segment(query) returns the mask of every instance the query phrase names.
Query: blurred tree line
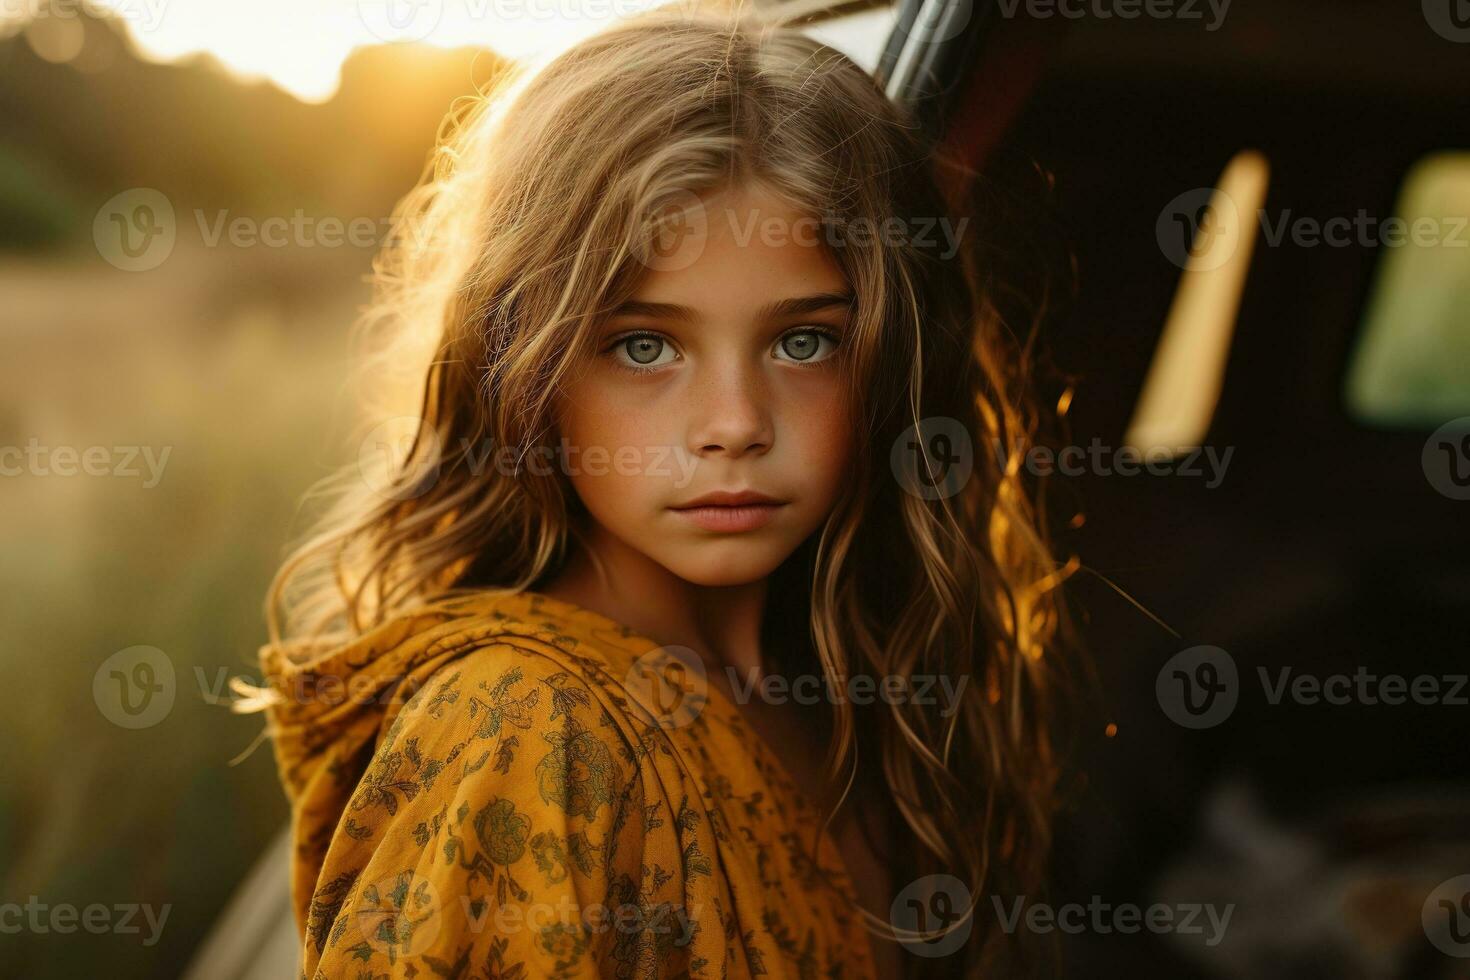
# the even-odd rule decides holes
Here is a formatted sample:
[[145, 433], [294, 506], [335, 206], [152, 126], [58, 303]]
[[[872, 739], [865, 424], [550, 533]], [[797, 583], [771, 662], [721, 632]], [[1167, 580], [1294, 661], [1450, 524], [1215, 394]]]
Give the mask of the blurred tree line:
[[92, 216], [103, 202], [125, 189], [148, 186], [166, 194], [180, 212], [228, 210], [231, 215], [289, 215], [298, 208], [311, 215], [384, 217], [420, 173], [442, 118], [457, 97], [471, 95], [505, 63], [489, 51], [465, 48], [448, 51], [414, 45], [361, 47], [345, 61], [339, 92], [325, 104], [307, 104], [270, 83], [238, 80], [205, 54], [167, 65], [138, 58], [120, 22], [69, 10], [82, 26], [83, 41], [78, 54], [59, 64], [41, 56], [23, 24], [13, 22], [0, 39], [0, 250], [31, 251], [88, 247]]

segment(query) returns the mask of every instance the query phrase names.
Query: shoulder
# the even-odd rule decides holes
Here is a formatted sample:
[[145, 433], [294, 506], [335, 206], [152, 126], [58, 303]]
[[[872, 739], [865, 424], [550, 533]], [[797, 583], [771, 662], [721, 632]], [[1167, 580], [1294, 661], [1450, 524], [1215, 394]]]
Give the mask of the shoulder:
[[503, 726], [520, 727], [535, 721], [563, 728], [580, 725], [608, 726], [625, 705], [614, 665], [569, 635], [559, 636], [512, 618], [475, 619], [457, 625], [462, 634], [451, 646], [458, 647], [419, 679], [399, 718], [406, 722], [415, 718], [469, 721], [479, 737], [496, 736]]
[[512, 635], [488, 638], [479, 646], [441, 664], [428, 674], [405, 705], [404, 714], [417, 712], [439, 717], [452, 707], [478, 715], [480, 704], [524, 704], [528, 709], [546, 704], [556, 717], [579, 708], [585, 711], [613, 681], [600, 664], [561, 650], [547, 650], [528, 645]]
[[[404, 714], [421, 713], [438, 719], [453, 707], [469, 712], [477, 723], [483, 723], [483, 709], [489, 704], [517, 708], [563, 726], [579, 723], [639, 729], [651, 720], [647, 702], [649, 659], [668, 659], [653, 642], [596, 613], [538, 592], [476, 594], [442, 601], [421, 614], [416, 625], [419, 661]], [[491, 727], [507, 720], [492, 713]]]
[[514, 802], [517, 811], [553, 810], [568, 818], [605, 821], [625, 805], [630, 794], [639, 798], [640, 729], [605, 661], [579, 651], [509, 630], [484, 637], [477, 646], [435, 668], [416, 689], [386, 732], [378, 754], [407, 753], [435, 761], [448, 779], [444, 789], [470, 802], [489, 795]]

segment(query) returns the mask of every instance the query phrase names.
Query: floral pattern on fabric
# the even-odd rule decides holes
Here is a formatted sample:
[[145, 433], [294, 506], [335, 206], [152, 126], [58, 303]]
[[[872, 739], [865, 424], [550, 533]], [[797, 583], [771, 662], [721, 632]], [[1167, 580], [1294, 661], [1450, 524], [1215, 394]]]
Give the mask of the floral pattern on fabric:
[[304, 943], [304, 978], [777, 977], [858, 978], [873, 976], [872, 952], [834, 845], [819, 828], [819, 815], [728, 700], [713, 697], [688, 724], [666, 726], [624, 681], [636, 661], [656, 644], [595, 613], [539, 593], [487, 593], [433, 604], [314, 660], [298, 649], [263, 647], [261, 661], [283, 699], [270, 709], [274, 750], [293, 813], [293, 896]]

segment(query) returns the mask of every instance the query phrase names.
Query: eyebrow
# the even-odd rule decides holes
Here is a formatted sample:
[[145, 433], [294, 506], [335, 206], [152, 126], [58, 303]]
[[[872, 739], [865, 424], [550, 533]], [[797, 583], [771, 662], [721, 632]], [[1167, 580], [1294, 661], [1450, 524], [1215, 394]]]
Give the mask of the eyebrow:
[[[759, 317], [769, 319], [803, 315], [822, 311], [836, 307], [852, 307], [855, 296], [849, 291], [828, 292], [806, 296], [783, 299], [766, 304], [758, 312]], [[640, 316], [686, 323], [692, 322], [698, 318], [696, 312], [691, 308], [674, 304], [627, 300], [611, 312], [610, 317], [629, 316]]]

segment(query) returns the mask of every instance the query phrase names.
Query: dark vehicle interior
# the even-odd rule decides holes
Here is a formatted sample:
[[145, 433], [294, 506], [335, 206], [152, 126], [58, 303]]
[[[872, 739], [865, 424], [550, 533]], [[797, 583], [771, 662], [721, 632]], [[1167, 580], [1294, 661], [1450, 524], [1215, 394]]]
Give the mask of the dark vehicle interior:
[[[1051, 281], [1024, 285], [1047, 301], [1042, 340], [1071, 389], [1067, 441], [1123, 445], [1183, 277], [1161, 241], [1164, 213], [1182, 193], [1215, 186], [1236, 154], [1252, 149], [1269, 167], [1254, 246], [1237, 306], [1220, 365], [1179, 379], [1184, 386], [1220, 388], [1194, 443], [1233, 451], [1224, 478], [1089, 473], [1063, 479], [1065, 500], [1083, 516], [1067, 542], [1090, 571], [1071, 582], [1098, 682], [1091, 713], [1077, 720], [1080, 784], [1058, 841], [1056, 900], [1235, 902], [1231, 941], [1214, 948], [1186, 934], [1062, 935], [1064, 975], [1212, 977], [1431, 977], [1468, 975], [1424, 943], [1418, 920], [1425, 891], [1470, 866], [1466, 690], [1450, 695], [1466, 668], [1464, 628], [1470, 608], [1470, 523], [1464, 505], [1426, 480], [1426, 440], [1444, 421], [1470, 413], [1470, 254], [1466, 233], [1447, 231], [1438, 258], [1400, 247], [1370, 230], [1338, 244], [1268, 234], [1288, 222], [1396, 216], [1427, 159], [1453, 168], [1460, 216], [1470, 200], [1470, 46], [1441, 37], [1419, 4], [1285, 0], [1235, 5], [1216, 30], [1202, 18], [1005, 17], [1003, 5], [978, 3], [968, 27], [914, 91], [930, 121], [1017, 213], [998, 238], [1049, 258]], [[1228, 650], [1240, 670], [1239, 704], [1227, 721], [1202, 731], [1174, 725], [1156, 701], [1155, 676], [1174, 653], [1202, 643]], [[1268, 695], [1284, 667], [1296, 674], [1442, 677], [1440, 704], [1272, 703]], [[1420, 363], [1419, 382], [1367, 396], [1353, 384], [1379, 355]], [[1426, 328], [1423, 291], [1394, 290], [1393, 263], [1435, 265], [1431, 281], [1442, 297]], [[900, 19], [929, 19], [914, 3]]]

